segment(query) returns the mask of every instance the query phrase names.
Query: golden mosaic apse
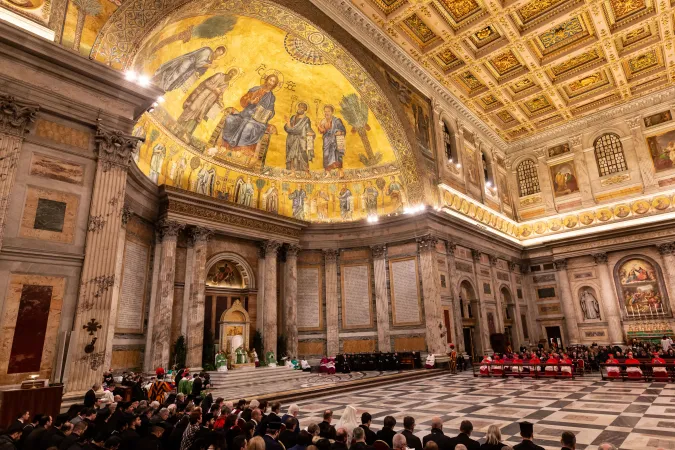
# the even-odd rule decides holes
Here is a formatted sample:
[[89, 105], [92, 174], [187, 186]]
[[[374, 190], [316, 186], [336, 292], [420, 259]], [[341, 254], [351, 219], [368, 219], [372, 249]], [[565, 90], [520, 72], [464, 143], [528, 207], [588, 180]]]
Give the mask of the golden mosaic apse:
[[431, 74], [507, 141], [511, 142], [578, 118], [649, 94], [673, 84], [675, 77], [675, 47], [673, 43], [674, 20], [673, 1], [657, 3], [653, 0], [603, 0], [588, 2], [581, 0], [526, 0], [486, 2], [482, 0], [421, 0], [417, 1], [373, 0], [352, 0], [353, 4], [380, 27], [405, 51], [429, 70]]

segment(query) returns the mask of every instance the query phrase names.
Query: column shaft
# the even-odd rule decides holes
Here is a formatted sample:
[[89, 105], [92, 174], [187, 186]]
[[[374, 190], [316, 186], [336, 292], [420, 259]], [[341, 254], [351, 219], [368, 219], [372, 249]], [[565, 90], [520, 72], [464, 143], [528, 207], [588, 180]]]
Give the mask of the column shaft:
[[[203, 341], [205, 306], [206, 267], [207, 245], [211, 232], [204, 228], [196, 227], [190, 230], [190, 237], [192, 244], [192, 262], [189, 291], [188, 315], [188, 324], [186, 332], [187, 345], [186, 366], [195, 371], [202, 369], [203, 351]], [[214, 355], [205, 355], [209, 358]]]
[[474, 269], [475, 280], [477, 284], [476, 289], [477, 289], [478, 311], [472, 311], [480, 318], [478, 330], [481, 343], [481, 348], [484, 354], [493, 352], [491, 346], [489, 328], [487, 318], [487, 312], [480, 294], [482, 291], [479, 285], [480, 281], [479, 277], [480, 271], [481, 252], [472, 248], [473, 269]]
[[620, 313], [616, 299], [613, 294], [614, 290], [612, 286], [612, 281], [609, 270], [607, 254], [603, 253], [593, 254], [598, 270], [598, 275], [601, 287], [601, 296], [608, 326], [609, 339], [612, 345], [624, 345], [623, 330], [622, 332]]
[[146, 340], [144, 356], [144, 363], [143, 368], [145, 372], [150, 372], [153, 370], [152, 365], [152, 348], [154, 328], [156, 301], [159, 290], [159, 274], [161, 258], [161, 240], [157, 234], [153, 255], [153, 264], [151, 286], [151, 294], [148, 315], [148, 322], [146, 332]]
[[497, 331], [504, 334], [505, 328], [505, 322], [504, 307], [499, 289], [499, 280], [497, 277], [496, 269], [498, 262], [498, 258], [493, 255], [489, 255], [490, 267], [491, 282], [492, 286], [494, 299], [495, 299], [497, 314], [496, 321], [497, 319]]
[[456, 248], [456, 244], [452, 242], [447, 242], [447, 253], [448, 275], [449, 276], [448, 285], [450, 289], [452, 300], [453, 325], [455, 330], [455, 343], [457, 352], [461, 355], [465, 352], [465, 348], [462, 319], [463, 315], [461, 310], [461, 306], [459, 300], [459, 295], [456, 290], [457, 275], [456, 264], [454, 253]]
[[558, 260], [554, 262], [558, 275], [561, 301], [568, 338], [568, 345], [574, 345], [579, 344], [579, 334], [576, 313], [574, 306], [567, 271], [567, 260]]
[[288, 354], [293, 357], [297, 357], [298, 353], [297, 309], [297, 260], [300, 247], [291, 244], [286, 251], [285, 276], [284, 315], [284, 332], [287, 341], [286, 344]]
[[339, 351], [338, 309], [337, 286], [337, 258], [338, 252], [333, 249], [324, 249], [325, 266], [326, 302], [326, 334], [327, 356], [335, 356]]
[[528, 263], [524, 263], [520, 265], [520, 270], [522, 278], [522, 287], [523, 295], [528, 306], [528, 320], [530, 325], [529, 329], [530, 341], [536, 344], [539, 340], [540, 332], [540, 328], [537, 322], [537, 307], [529, 267]]
[[92, 195], [86, 241], [85, 257], [82, 268], [78, 301], [71, 339], [71, 351], [67, 371], [67, 392], [77, 392], [87, 390], [96, 382], [100, 382], [104, 366], [107, 344], [112, 342], [108, 335], [114, 332], [114, 316], [111, 312], [116, 306], [113, 294], [114, 286], [120, 283], [115, 274], [119, 271], [118, 260], [122, 256], [119, 251], [122, 224], [123, 202], [126, 185], [127, 171], [132, 152], [139, 140], [116, 132], [99, 129], [96, 134], [98, 160]]
[[666, 280], [666, 285], [668, 292], [669, 304], [671, 312], [675, 311], [675, 244], [671, 243], [657, 244], [657, 248], [663, 259], [663, 263], [662, 265]]
[[389, 301], [386, 282], [386, 245], [376, 245], [371, 247], [371, 251], [373, 259], [374, 279], [376, 310], [378, 341], [378, 350], [381, 352], [391, 352], [390, 326], [389, 307]]
[[517, 290], [516, 275], [515, 271], [516, 267], [516, 263], [510, 262], [509, 265], [511, 284], [511, 288], [515, 304], [514, 307], [514, 311], [515, 317], [514, 321], [516, 328], [515, 341], [513, 347], [515, 352], [524, 342], [524, 334], [522, 321], [521, 316], [520, 301], [517, 294]]
[[15, 179], [19, 156], [27, 126], [35, 120], [38, 109], [38, 105], [30, 105], [16, 101], [11, 97], [0, 95], [0, 247], [2, 247], [8, 205], [11, 191]]
[[265, 253], [265, 266], [264, 303], [263, 308], [264, 312], [263, 325], [263, 350], [265, 355], [271, 351], [277, 359], [283, 355], [277, 355], [277, 340], [278, 336], [277, 317], [277, 259], [278, 253], [281, 243], [274, 241], [268, 241], [263, 244]]
[[429, 353], [438, 354], [447, 354], [447, 346], [445, 340], [445, 328], [441, 316], [442, 309], [441, 304], [440, 290], [438, 285], [439, 281], [439, 272], [435, 255], [438, 239], [433, 236], [429, 235], [417, 239], [420, 258], [420, 262], [422, 277], [422, 285], [427, 347]]
[[171, 331], [174, 291], [175, 277], [177, 235], [185, 226], [175, 221], [164, 220], [159, 225], [158, 230], [162, 240], [161, 245], [161, 254], [160, 269], [158, 284], [158, 293], [155, 305], [154, 318], [152, 352], [152, 369], [160, 367], [167, 368], [170, 360], [171, 338]]

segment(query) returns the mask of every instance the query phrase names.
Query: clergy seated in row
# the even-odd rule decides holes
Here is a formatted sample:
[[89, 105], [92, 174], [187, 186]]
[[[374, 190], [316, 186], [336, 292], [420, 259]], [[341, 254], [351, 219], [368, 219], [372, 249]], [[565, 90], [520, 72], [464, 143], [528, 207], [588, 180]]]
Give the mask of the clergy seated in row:
[[481, 365], [479, 369], [479, 372], [481, 376], [489, 376], [490, 372], [490, 366], [492, 362], [492, 358], [488, 355], [486, 354], [481, 362]]
[[620, 369], [618, 365], [619, 361], [615, 359], [613, 354], [609, 353], [611, 354], [608, 354], [608, 359], [606, 360], [606, 364], [617, 364], [617, 366], [606, 366], [607, 373], [607, 377], [610, 378], [620, 378]]
[[498, 376], [504, 375], [503, 374], [504, 368], [503, 364], [503, 360], [501, 356], [502, 355], [496, 354], [495, 355], [492, 367], [492, 371], [493, 375]]
[[336, 371], [342, 373], [349, 373], [351, 372], [351, 368], [348, 360], [344, 354], [338, 354], [336, 360]]
[[431, 369], [435, 367], [435, 356], [431, 353], [429, 353], [426, 359], [425, 364], [425, 368], [427, 369]]
[[655, 379], [659, 380], [668, 381], [668, 374], [667, 370], [665, 366], [665, 361], [664, 359], [660, 357], [658, 352], [654, 352], [653, 357], [651, 361], [652, 364], [663, 364], [664, 367], [655, 366], [652, 368], [654, 377]]
[[323, 357], [320, 363], [320, 370], [319, 368], [320, 373], [333, 374], [335, 374], [336, 370], [335, 366], [335, 362], [334, 358]]
[[642, 379], [643, 373], [640, 367], [639, 368], [640, 361], [635, 359], [632, 352], [628, 352], [628, 356], [625, 361], [626, 366], [627, 365], [626, 369], [627, 375], [629, 379]]

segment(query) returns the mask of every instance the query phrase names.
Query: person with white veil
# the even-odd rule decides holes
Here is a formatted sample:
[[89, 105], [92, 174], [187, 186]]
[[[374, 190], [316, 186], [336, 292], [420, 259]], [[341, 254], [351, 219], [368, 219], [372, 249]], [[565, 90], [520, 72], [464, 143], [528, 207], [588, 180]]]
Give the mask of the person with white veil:
[[356, 408], [350, 405], [348, 405], [342, 413], [338, 422], [336, 425], [336, 429], [343, 428], [347, 431], [348, 435], [347, 444], [349, 445], [352, 441], [354, 428], [359, 427], [360, 423], [358, 419], [357, 412]]

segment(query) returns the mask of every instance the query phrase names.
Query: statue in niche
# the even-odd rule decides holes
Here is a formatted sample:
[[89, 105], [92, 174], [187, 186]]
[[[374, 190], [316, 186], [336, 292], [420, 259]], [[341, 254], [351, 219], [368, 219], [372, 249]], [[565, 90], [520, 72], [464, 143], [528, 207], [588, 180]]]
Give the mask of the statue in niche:
[[580, 294], [580, 302], [581, 308], [584, 314], [584, 318], [588, 320], [601, 319], [599, 303], [598, 301], [590, 290], [583, 290]]

